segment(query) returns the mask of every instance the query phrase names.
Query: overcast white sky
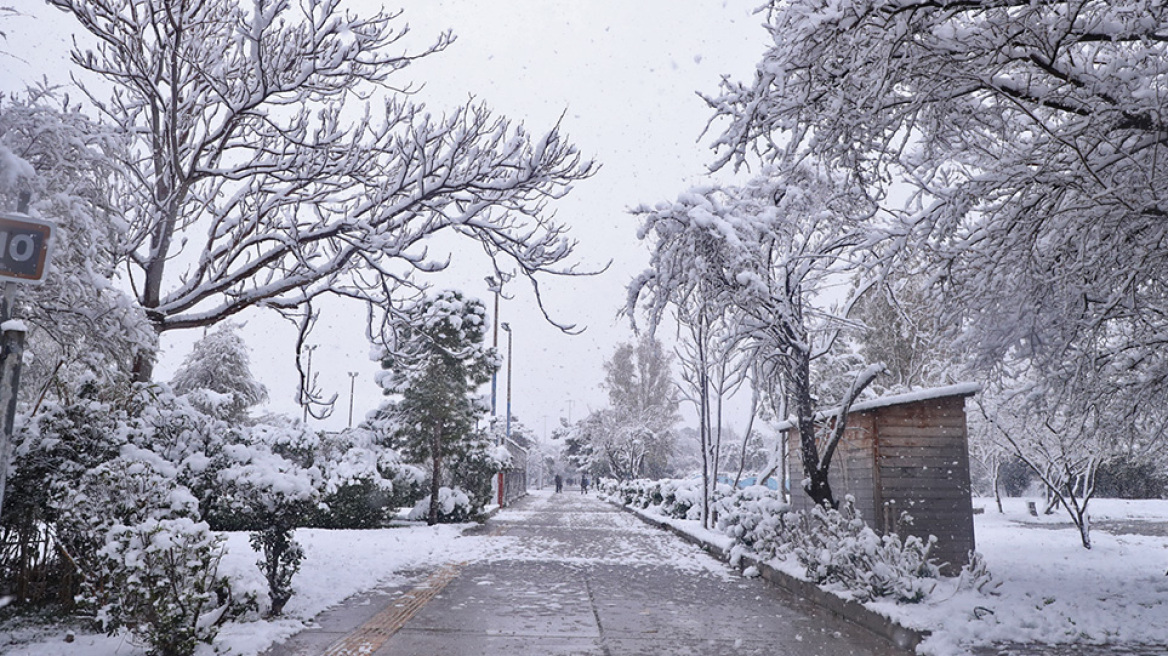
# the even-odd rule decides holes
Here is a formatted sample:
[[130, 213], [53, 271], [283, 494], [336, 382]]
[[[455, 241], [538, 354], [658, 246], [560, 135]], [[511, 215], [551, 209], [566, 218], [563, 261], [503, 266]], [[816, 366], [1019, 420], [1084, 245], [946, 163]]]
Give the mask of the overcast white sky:
[[[557, 320], [587, 327], [582, 335], [568, 337], [543, 321], [528, 290], [517, 285], [499, 313], [515, 330], [513, 413], [540, 435], [562, 416], [577, 419], [606, 403], [602, 365], [618, 343], [633, 338], [626, 321], [615, 319], [628, 281], [647, 264], [647, 248], [636, 240], [636, 223], [626, 210], [641, 203], [670, 200], [701, 177], [711, 159], [710, 135], [699, 139], [710, 113], [695, 92], [715, 92], [720, 76], [749, 77], [766, 38], [753, 11], [759, 0], [497, 0], [407, 0], [383, 3], [386, 8], [401, 8], [419, 46], [449, 27], [459, 38], [449, 49], [405, 71], [406, 78], [426, 83], [417, 98], [437, 112], [475, 97], [540, 133], [562, 116], [565, 130], [582, 151], [602, 164], [600, 172], [555, 207], [559, 218], [571, 226], [581, 264], [598, 268], [611, 259], [609, 271], [595, 277], [544, 281], [545, 300]], [[341, 394], [334, 417], [314, 425], [342, 428], [348, 419], [349, 372], [357, 372], [355, 402], [357, 420], [382, 401], [372, 379], [378, 364], [369, 361], [361, 307], [330, 305], [311, 341], [319, 344], [314, 357], [322, 388]], [[14, 4], [30, 17], [8, 20], [8, 50], [24, 60], [4, 63], [0, 88], [11, 90], [44, 76], [67, 83], [71, 20], [33, 0], [20, 0]], [[243, 333], [253, 349], [253, 369], [271, 391], [270, 409], [299, 416], [294, 400], [293, 331], [279, 322], [252, 314]], [[483, 277], [489, 273], [469, 253], [433, 281], [437, 288], [454, 288], [489, 301]], [[157, 378], [167, 379], [200, 334], [166, 336]], [[381, 8], [381, 0], [348, 0], [347, 6], [358, 11]], [[499, 407], [504, 408], [506, 379], [499, 376]]]

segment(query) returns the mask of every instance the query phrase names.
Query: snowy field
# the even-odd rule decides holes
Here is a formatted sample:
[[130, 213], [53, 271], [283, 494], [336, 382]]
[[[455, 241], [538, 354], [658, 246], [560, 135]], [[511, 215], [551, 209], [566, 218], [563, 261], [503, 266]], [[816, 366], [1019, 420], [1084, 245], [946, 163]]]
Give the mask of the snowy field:
[[[975, 516], [975, 541], [996, 581], [1001, 583], [996, 596], [981, 595], [968, 591], [955, 592], [953, 582], [942, 583], [923, 607], [869, 604], [906, 625], [935, 632], [918, 651], [939, 656], [964, 653], [963, 645], [997, 642], [1084, 643], [1168, 643], [1168, 501], [1091, 500], [1089, 507], [1094, 523], [1091, 551], [1082, 548], [1077, 531], [1063, 512], [1036, 518], [1029, 516], [1024, 499], [1004, 499], [1005, 514], [999, 514], [992, 499], [977, 499], [974, 506], [986, 507], [985, 514]], [[1159, 533], [1151, 536], [1127, 533], [1136, 530]]]
[[[1001, 582], [997, 595], [988, 596], [958, 589], [954, 580], [943, 580], [925, 604], [900, 606], [879, 601], [868, 606], [912, 627], [934, 632], [919, 650], [923, 655], [950, 656], [967, 653], [968, 646], [1000, 642], [1081, 642], [1168, 643], [1168, 501], [1093, 500], [1090, 505], [1097, 528], [1092, 534], [1094, 547], [1089, 551], [1080, 547], [1077, 532], [1061, 515], [1029, 517], [1024, 499], [1006, 499], [1006, 514], [999, 515], [991, 500], [975, 500], [987, 513], [976, 516], [977, 544], [996, 580]], [[230, 623], [223, 628], [215, 650], [205, 646], [200, 653], [251, 656], [302, 628], [316, 614], [353, 594], [380, 585], [406, 584], [416, 572], [446, 563], [492, 557], [492, 538], [462, 536], [467, 525], [430, 527], [422, 526], [366, 531], [299, 530], [297, 535], [308, 555], [295, 581], [297, 592], [287, 606], [285, 620]], [[13, 639], [25, 644], [0, 646], [1, 653], [34, 656], [142, 656], [146, 650], [121, 637], [80, 634], [68, 644], [63, 630], [47, 632], [28, 627], [0, 640], [1, 645]], [[263, 585], [245, 534], [231, 534], [224, 572], [243, 577], [251, 588], [262, 591]], [[1124, 530], [1145, 529], [1159, 531], [1159, 536], [1115, 535], [1101, 530], [1112, 522], [1123, 522]], [[716, 542], [723, 536], [693, 531]], [[670, 522], [691, 527], [692, 522]]]

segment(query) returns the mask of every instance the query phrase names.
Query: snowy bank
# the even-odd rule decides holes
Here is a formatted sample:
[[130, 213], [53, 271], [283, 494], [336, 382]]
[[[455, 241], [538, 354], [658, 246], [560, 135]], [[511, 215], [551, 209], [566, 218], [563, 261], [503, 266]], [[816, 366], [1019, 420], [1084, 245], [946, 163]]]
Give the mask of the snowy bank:
[[[975, 506], [986, 507], [986, 513], [975, 516], [977, 546], [997, 586], [990, 594], [976, 592], [958, 578], [942, 578], [927, 599], [917, 604], [899, 604], [885, 600], [865, 602], [863, 607], [907, 628], [927, 634], [916, 650], [925, 656], [965, 656], [973, 648], [1002, 643], [1168, 645], [1168, 566], [1168, 500], [1092, 500], [1093, 550], [1081, 548], [1076, 528], [1062, 515], [1030, 517], [1024, 499], [1005, 499], [1005, 514], [999, 514], [992, 500], [975, 499]], [[652, 509], [632, 509], [659, 524], [687, 534], [715, 553], [729, 553], [731, 538], [703, 528], [698, 521], [665, 517]], [[806, 582], [801, 566], [793, 560], [773, 559], [765, 563], [789, 577]], [[822, 590], [852, 604], [847, 590], [828, 587]], [[1159, 535], [1134, 535], [1137, 530]]]
[[[229, 654], [233, 656], [253, 656], [303, 629], [316, 615], [353, 595], [379, 586], [404, 585], [411, 580], [403, 573], [434, 569], [448, 563], [476, 559], [482, 548], [482, 541], [462, 537], [463, 531], [476, 524], [440, 525], [435, 526], [415, 525], [388, 529], [350, 530], [297, 529], [295, 538], [303, 545], [306, 555], [300, 571], [293, 580], [295, 592], [280, 619], [226, 623], [213, 645], [200, 645], [198, 655]], [[30, 628], [14, 631], [0, 639], [0, 653], [27, 656], [144, 656], [148, 648], [130, 644], [126, 634], [110, 636], [77, 632], [72, 642], [66, 642], [65, 632], [55, 627], [45, 634], [44, 629]], [[247, 532], [228, 533], [227, 552], [219, 571], [240, 581], [242, 589], [254, 591], [262, 598], [266, 596], [266, 585], [255, 563], [260, 556], [249, 547]]]

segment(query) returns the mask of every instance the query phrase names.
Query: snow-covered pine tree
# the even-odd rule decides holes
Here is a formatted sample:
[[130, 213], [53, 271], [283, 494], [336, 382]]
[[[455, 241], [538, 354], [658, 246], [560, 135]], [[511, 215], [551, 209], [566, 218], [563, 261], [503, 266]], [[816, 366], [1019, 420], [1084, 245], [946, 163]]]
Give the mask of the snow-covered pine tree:
[[489, 409], [475, 393], [499, 366], [498, 354], [483, 343], [486, 332], [486, 307], [481, 301], [466, 298], [458, 291], [444, 291], [418, 300], [402, 311], [403, 320], [395, 347], [380, 358], [385, 371], [379, 372], [378, 381], [385, 393], [394, 398], [378, 412], [391, 423], [395, 446], [416, 462], [427, 462], [430, 470], [430, 493], [428, 523], [433, 524], [439, 520], [440, 491], [448, 462], [459, 451], [475, 446], [476, 421]]
[[247, 345], [236, 331], [238, 326], [232, 323], [223, 323], [194, 344], [193, 348], [171, 380], [171, 384], [176, 393], [188, 395], [193, 403], [204, 412], [229, 421], [240, 422], [246, 420], [249, 408], [265, 401], [268, 397], [267, 388], [255, 379], [250, 369], [250, 358]]

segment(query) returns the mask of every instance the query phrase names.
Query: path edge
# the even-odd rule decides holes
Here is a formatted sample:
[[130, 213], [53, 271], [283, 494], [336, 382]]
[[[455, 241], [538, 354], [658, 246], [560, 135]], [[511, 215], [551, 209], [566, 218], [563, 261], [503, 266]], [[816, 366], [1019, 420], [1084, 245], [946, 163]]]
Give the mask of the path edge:
[[[917, 646], [928, 636], [930, 632], [911, 629], [852, 600], [844, 599], [822, 589], [813, 583], [796, 578], [771, 566], [754, 556], [742, 555], [737, 567], [740, 571], [752, 566], [756, 568], [763, 579], [797, 596], [818, 606], [840, 618], [862, 627], [891, 642], [898, 647], [914, 653]], [[671, 532], [686, 541], [699, 547], [724, 562], [730, 563], [730, 553], [717, 545], [706, 541], [679, 528], [641, 512], [637, 509], [612, 501], [608, 501], [613, 505], [637, 517], [649, 525]]]

